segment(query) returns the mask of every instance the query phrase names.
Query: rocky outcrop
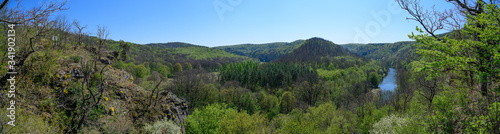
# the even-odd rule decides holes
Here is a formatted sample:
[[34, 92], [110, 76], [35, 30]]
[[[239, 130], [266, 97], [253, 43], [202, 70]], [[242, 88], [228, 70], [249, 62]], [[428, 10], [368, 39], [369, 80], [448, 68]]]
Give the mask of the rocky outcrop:
[[188, 112], [188, 102], [183, 99], [178, 98], [175, 94], [171, 93], [172, 92], [164, 91], [166, 92], [161, 92], [160, 94], [166, 97], [166, 98], [162, 104], [162, 106], [161, 104], [164, 113], [166, 113], [165, 117], [179, 124], [182, 124], [187, 116], [188, 115], [187, 110]]
[[66, 67], [61, 69], [56, 72], [55, 77], [54, 86], [56, 90], [60, 93], [62, 93], [67, 94], [68, 92], [66, 89], [71, 81], [79, 79], [84, 77], [84, 75], [82, 71], [82, 67], [80, 63], [71, 63]]

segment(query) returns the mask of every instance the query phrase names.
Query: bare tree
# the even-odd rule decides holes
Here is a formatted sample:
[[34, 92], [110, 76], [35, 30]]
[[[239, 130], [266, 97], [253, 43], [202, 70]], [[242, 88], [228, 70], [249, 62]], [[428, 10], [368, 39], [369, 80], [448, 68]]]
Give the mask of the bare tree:
[[55, 41], [56, 45], [57, 46], [61, 47], [61, 46], [66, 40], [67, 35], [71, 28], [71, 23], [70, 25], [69, 21], [65, 15], [60, 15], [62, 16], [58, 16], [54, 21], [55, 21], [54, 27], [55, 25], [56, 32], [55, 30], [55, 35], [57, 35], [57, 37]]
[[[460, 40], [462, 36], [459, 30], [463, 25], [467, 18], [473, 17], [485, 12], [485, 4], [499, 4], [500, 0], [446, 0], [446, 2], [453, 4], [454, 8], [443, 11], [438, 11], [433, 8], [430, 10], [425, 8], [420, 4], [420, 0], [396, 0], [402, 9], [406, 10], [412, 17], [407, 19], [418, 21], [420, 23], [425, 31], [426, 32], [439, 41], [444, 42], [444, 38], [436, 36], [436, 31], [441, 30], [446, 30], [446, 28], [458, 31]], [[474, 47], [471, 49], [453, 55], [460, 55], [468, 57], [476, 58], [478, 62], [468, 62], [469, 67], [465, 69], [456, 71], [465, 71], [471, 80], [469, 82], [471, 86], [473, 82], [473, 74], [479, 74], [474, 72], [487, 72], [494, 66], [491, 60], [493, 58], [491, 54], [487, 54], [488, 50], [481, 47]], [[494, 86], [492, 82], [492, 76], [481, 76], [480, 81], [480, 91], [483, 96], [488, 96], [488, 89]], [[475, 41], [481, 41], [477, 32], [467, 33], [470, 35], [469, 39]], [[473, 23], [477, 27], [484, 27], [486, 26], [479, 23]], [[492, 47], [497, 44], [491, 43]], [[444, 69], [449, 71], [454, 69]]]
[[[98, 24], [97, 29], [97, 39], [98, 37], [97, 44], [97, 52], [96, 50], [97, 57], [96, 55], [97, 60], [101, 60], [104, 50], [104, 46], [107, 40], [110, 33], [106, 26], [99, 26]], [[98, 64], [94, 63], [94, 66], [97, 70], [97, 65]]]
[[110, 32], [107, 27], [103, 25], [104, 26], [99, 26], [98, 24], [97, 29], [98, 27], [97, 35], [98, 39], [97, 46], [99, 51], [101, 51], [102, 48], [104, 48], [105, 43], [107, 40], [110, 33]]
[[[102, 77], [99, 79], [97, 79], [98, 82], [96, 86], [92, 86], [91, 81], [93, 79], [94, 69], [92, 69], [92, 63], [82, 62], [82, 72], [84, 76], [82, 81], [81, 88], [79, 95], [81, 98], [81, 104], [73, 110], [74, 114], [71, 118], [71, 128], [68, 129], [67, 132], [78, 133], [82, 126], [85, 122], [91, 111], [98, 105], [99, 105], [101, 100], [102, 100], [104, 91], [109, 87]], [[98, 71], [102, 76], [104, 70], [106, 66], [104, 66]], [[94, 63], [99, 62], [94, 60]]]
[[[83, 30], [88, 26], [86, 25], [84, 26], [80, 24], [80, 22], [78, 20], [74, 20], [73, 22], [73, 26], [75, 26], [76, 30], [75, 29], [75, 33], [77, 36], [77, 43], [78, 45], [76, 46], [81, 46], [83, 37], [86, 33], [83, 32]], [[76, 50], [76, 47], [75, 48]]]
[[[24, 37], [21, 39], [28, 39], [24, 40], [18, 39], [18, 43], [15, 44], [19, 47], [18, 51], [15, 56], [17, 59], [16, 66], [22, 71], [25, 60], [33, 53], [40, 49], [44, 49], [41, 47], [35, 46], [35, 43], [39, 42], [41, 38], [47, 37], [49, 33], [54, 27], [54, 22], [49, 19], [50, 16], [59, 11], [66, 10], [65, 6], [66, 2], [59, 3], [53, 2], [48, 3], [50, 4], [44, 3], [39, 7], [35, 7], [31, 9], [26, 11], [19, 9], [19, 5], [15, 8], [10, 9], [6, 9], [7, 15], [0, 18], [0, 22], [8, 23], [12, 23], [19, 24], [20, 29], [16, 31], [20, 37]], [[0, 87], [4, 87], [9, 74], [5, 74], [0, 80]], [[20, 71], [18, 70], [11, 70], [14, 71]]]
[[[33, 7], [32, 9], [25, 11], [21, 9], [20, 8], [20, 3], [18, 3], [16, 7], [11, 8], [7, 10], [2, 18], [0, 18], [0, 22], [3, 22], [13, 24], [24, 24], [25, 22], [33, 20], [42, 17], [47, 16], [51, 16], [55, 13], [63, 10], [67, 10], [68, 8], [64, 6], [66, 5], [67, 1], [60, 2], [52, 1], [51, 2], [45, 3], [37, 7]], [[9, 1], [10, 0], [4, 0], [0, 6], [0, 9], [8, 8], [6, 6]]]

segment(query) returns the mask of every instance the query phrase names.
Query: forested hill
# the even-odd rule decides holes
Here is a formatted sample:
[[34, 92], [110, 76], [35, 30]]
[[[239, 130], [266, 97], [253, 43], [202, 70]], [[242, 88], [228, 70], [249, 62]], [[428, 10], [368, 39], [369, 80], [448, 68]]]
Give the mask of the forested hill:
[[109, 41], [109, 46], [108, 44], [107, 49], [115, 51], [124, 51], [124, 45], [128, 46], [128, 52], [127, 57], [130, 57], [124, 62], [132, 62], [135, 64], [152, 63], [164, 65], [171, 69], [172, 69], [175, 64], [179, 63], [182, 67], [187, 68], [203, 68], [208, 70], [212, 70], [224, 64], [243, 61], [254, 60], [250, 58], [243, 56], [232, 54], [218, 49], [201, 46], [185, 43], [178, 42], [168, 43], [155, 43], [143, 45], [125, 42]]
[[277, 42], [273, 43], [257, 44], [247, 44], [235, 45], [225, 46], [213, 47], [215, 48], [223, 50], [227, 52], [243, 56], [251, 57], [252, 58], [258, 59], [263, 62], [268, 62], [276, 59], [282, 56], [291, 52], [301, 44], [305, 41], [303, 40], [295, 40], [297, 41], [289, 42]]
[[168, 48], [172, 48], [187, 47], [200, 47], [200, 46], [192, 44], [180, 42], [171, 42], [167, 43], [154, 43], [144, 44], [147, 46], [159, 47]]
[[311, 64], [321, 66], [327, 66], [332, 62], [336, 68], [346, 68], [350, 67], [355, 64], [361, 64], [359, 63], [368, 61], [369, 60], [349, 51], [346, 49], [330, 41], [320, 38], [315, 37], [307, 40], [303, 43], [297, 48], [292, 51], [292, 52], [277, 59], [275, 62], [283, 62], [294, 63]]
[[412, 45], [416, 43], [415, 42], [405, 41], [401, 42], [391, 43], [379, 43], [361, 44], [351, 45], [353, 44], [340, 45], [343, 47], [348, 49], [352, 52], [367, 58], [384, 62], [387, 66], [390, 66], [395, 67], [397, 63], [401, 62], [408, 63], [415, 60], [419, 57], [416, 53], [416, 48]]

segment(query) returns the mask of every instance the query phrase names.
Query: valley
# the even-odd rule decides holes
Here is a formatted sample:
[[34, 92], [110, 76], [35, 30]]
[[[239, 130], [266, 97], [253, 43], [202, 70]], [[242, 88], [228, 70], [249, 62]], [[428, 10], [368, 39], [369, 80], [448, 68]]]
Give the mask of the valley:
[[[437, 11], [425, 10], [429, 3], [416, 0], [391, 0], [410, 16], [406, 18], [417, 23], [405, 24], [403, 17], [391, 12], [387, 18], [392, 24], [381, 28], [369, 29], [374, 20], [356, 20], [344, 19], [365, 15], [369, 13], [343, 12], [340, 8], [364, 10], [373, 14], [372, 10], [387, 11], [376, 7], [386, 7], [386, 3], [365, 2], [339, 4], [297, 1], [287, 3], [291, 8], [271, 2], [266, 4], [255, 1], [228, 1], [230, 7], [218, 0], [207, 5], [215, 5], [217, 14], [209, 14], [204, 7], [208, 2], [179, 1], [132, 3], [125, 1], [119, 4], [107, 1], [93, 2], [82, 7], [80, 1], [57, 1], [29, 3], [24, 8], [21, 1], [3, 0], [0, 5], [0, 56], [0, 108], [0, 133], [164, 133], [175, 134], [264, 133], [295, 134], [340, 133], [500, 133], [500, 50], [498, 1], [465, 2], [461, 0], [443, 1], [456, 10]], [[365, 44], [353, 41], [345, 43], [353, 28], [365, 23], [370, 37], [378, 41]], [[393, 34], [408, 36], [410, 40], [401, 40]], [[87, 26], [97, 22], [114, 25]], [[71, 14], [79, 19], [70, 20], [64, 13]], [[264, 10], [247, 10], [257, 5]], [[130, 36], [130, 31], [147, 35]], [[94, 13], [95, 17], [89, 18], [82, 16]], [[237, 13], [251, 14], [241, 18]], [[210, 16], [218, 17], [216, 24]], [[326, 16], [340, 17], [331, 19]], [[419, 25], [413, 30], [413, 24]]]

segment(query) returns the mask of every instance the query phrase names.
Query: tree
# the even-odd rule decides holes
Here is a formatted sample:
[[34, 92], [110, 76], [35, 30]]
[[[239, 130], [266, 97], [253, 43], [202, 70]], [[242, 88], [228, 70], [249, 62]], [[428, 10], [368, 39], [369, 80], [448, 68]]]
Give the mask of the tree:
[[[448, 0], [447, 2], [454, 4], [456, 8], [442, 12], [425, 10], [419, 3], [419, 0], [397, 0], [401, 7], [409, 13], [413, 17], [409, 19], [417, 21], [422, 25], [423, 29], [416, 27], [420, 34], [410, 34], [410, 38], [417, 40], [417, 53], [422, 55], [422, 59], [417, 62], [418, 67], [417, 71], [425, 71], [430, 72], [429, 79], [444, 74], [440, 72], [461, 71], [465, 71], [471, 74], [471, 79], [473, 79], [472, 74], [477, 76], [481, 92], [483, 96], [488, 96], [488, 90], [493, 87], [492, 80], [498, 77], [498, 70], [494, 69], [499, 62], [500, 57], [498, 56], [500, 47], [498, 44], [499, 40], [497, 36], [499, 31], [498, 26], [500, 18], [498, 14], [498, 0], [491, 0], [487, 2], [480, 0], [476, 2], [467, 0]], [[437, 36], [435, 32], [447, 28], [456, 33], [454, 38]], [[466, 24], [459, 23], [466, 21]]]
[[[24, 37], [16, 39], [16, 45], [17, 47], [15, 56], [16, 60], [15, 66], [19, 69], [10, 71], [21, 73], [28, 69], [23, 69], [24, 67], [25, 61], [30, 55], [43, 48], [33, 46], [37, 43], [41, 41], [41, 38], [45, 38], [47, 33], [51, 31], [54, 27], [54, 21], [51, 21], [49, 17], [50, 16], [60, 11], [67, 10], [66, 5], [66, 1], [60, 2], [61, 3], [55, 2], [43, 3], [39, 7], [34, 7], [28, 10], [23, 10], [19, 8], [20, 4], [12, 8], [8, 8], [5, 6], [8, 2], [8, 0], [4, 0], [0, 6], [1, 11], [5, 9], [5, 13], [1, 16], [0, 21], [5, 23], [16, 24], [22, 28], [16, 30], [16, 34]], [[10, 74], [5, 74], [0, 80], [0, 88], [4, 87], [8, 78]]]
[[120, 53], [120, 59], [124, 61], [128, 60], [127, 59], [127, 54], [130, 49], [130, 45], [127, 43], [126, 43], [122, 40], [119, 41], [121, 50]]
[[294, 97], [292, 92], [288, 91], [284, 91], [280, 99], [281, 112], [286, 114], [287, 113], [291, 111], [293, 109], [295, 101], [295, 97]]
[[[408, 11], [412, 18], [421, 24], [423, 29], [417, 27], [418, 34], [412, 33], [409, 37], [417, 41], [417, 53], [423, 57], [412, 64], [417, 66], [416, 71], [428, 73], [426, 82], [420, 81], [421, 85], [426, 85], [427, 92], [418, 92], [430, 102], [429, 108], [433, 107], [430, 121], [436, 123], [431, 123], [429, 127], [434, 131], [439, 130], [450, 133], [459, 133], [463, 130], [457, 130], [456, 126], [460, 124], [467, 124], [467, 119], [474, 118], [480, 118], [490, 120], [495, 120], [494, 117], [487, 117], [489, 111], [485, 107], [490, 106], [499, 99], [497, 95], [499, 91], [497, 84], [499, 78], [500, 52], [500, 39], [498, 35], [500, 32], [499, 24], [500, 26], [499, 0], [492, 0], [488, 1], [480, 0], [475, 1], [469, 0], [446, 0], [456, 6], [455, 10], [450, 10], [443, 12], [423, 10], [418, 0], [398, 0], [402, 8]], [[436, 79], [443, 78], [447, 82], [443, 89], [455, 89], [452, 91], [460, 93], [451, 93], [446, 90], [440, 93], [436, 91], [440, 88]], [[450, 33], [446, 35], [436, 35], [435, 31], [446, 28], [447, 27], [454, 27]], [[480, 130], [488, 133], [499, 133], [498, 126]], [[473, 131], [479, 131], [475, 124], [468, 124], [466, 130]], [[482, 100], [484, 96], [484, 101], [470, 102], [462, 100], [471, 99]], [[445, 23], [449, 21], [456, 22], [457, 25]], [[477, 103], [484, 106], [480, 107], [472, 106]], [[457, 100], [461, 100], [460, 104], [455, 104]], [[476, 92], [481, 95], [470, 95]], [[471, 90], [463, 91], [464, 87]], [[467, 116], [455, 116], [458, 114]], [[452, 109], [461, 109], [456, 111]]]
[[[93, 70], [92, 63], [83, 62], [82, 68], [83, 80], [80, 85], [82, 87], [72, 87], [78, 89], [74, 96], [80, 99], [74, 102], [78, 103], [75, 108], [71, 110], [73, 114], [72, 114], [70, 127], [67, 133], [71, 132], [74, 133], [78, 133], [78, 132], [84, 124], [84, 123], [90, 119], [86, 118], [90, 115], [92, 110], [98, 109], [103, 96], [104, 91], [108, 89], [107, 85], [104, 81], [103, 77], [103, 73], [105, 66], [99, 70], [95, 72]], [[91, 62], [97, 62], [96, 60]]]
[[107, 27], [103, 25], [104, 26], [99, 26], [98, 24], [97, 29], [97, 37], [98, 39], [96, 43], [97, 43], [98, 50], [98, 54], [100, 57], [103, 50], [101, 49], [104, 49], [104, 46], [107, 40], [110, 33], [110, 32], [107, 28]]
[[378, 76], [375, 72], [371, 72], [369, 76], [369, 80], [373, 86], [374, 87], [378, 87], [379, 82], [378, 77]]
[[75, 19], [73, 22], [73, 25], [76, 29], [74, 33], [77, 35], [77, 43], [78, 45], [76, 46], [81, 46], [83, 37], [84, 36], [87, 34], [84, 32], [83, 31], [87, 26], [88, 25], [82, 26], [79, 21]]
[[67, 1], [58, 2], [54, 1], [42, 3], [41, 5], [37, 7], [33, 7], [33, 8], [27, 11], [22, 11], [24, 10], [20, 9], [21, 4], [19, 4], [15, 7], [8, 9], [6, 6], [9, 1], [10, 0], [4, 0], [0, 6], [0, 10], [7, 9], [1, 19], [0, 17], [0, 22], [3, 22], [13, 24], [24, 24], [28, 21], [30, 21], [48, 16], [50, 16], [60, 11], [66, 10], [69, 8], [65, 7], [66, 5]]
[[307, 81], [301, 81], [303, 82], [299, 82], [295, 83], [294, 90], [294, 94], [295, 92], [298, 97], [298, 98], [310, 105], [314, 105], [319, 101], [326, 100], [330, 93], [326, 88], [325, 86], [325, 82], [323, 81], [317, 82], [319, 83], [314, 83]]
[[59, 46], [61, 48], [63, 43], [65, 43], [66, 39], [67, 36], [71, 29], [71, 25], [69, 21], [66, 16], [62, 15], [60, 16], [59, 16], [54, 20], [55, 22], [56, 35], [58, 35], [55, 41], [56, 46]]
[[186, 69], [184, 70], [191, 70], [193, 68], [191, 64], [190, 63], [186, 63]]
[[174, 67], [173, 71], [176, 72], [182, 72], [183, 70], [182, 65], [180, 63], [176, 63], [174, 66]]

